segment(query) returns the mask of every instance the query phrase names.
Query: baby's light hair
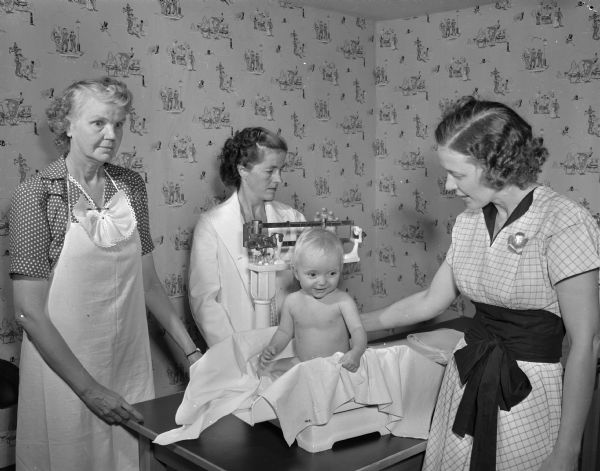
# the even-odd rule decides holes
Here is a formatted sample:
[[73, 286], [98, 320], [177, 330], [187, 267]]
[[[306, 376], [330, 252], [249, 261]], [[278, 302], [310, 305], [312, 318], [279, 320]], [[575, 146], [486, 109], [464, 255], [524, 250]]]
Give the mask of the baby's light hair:
[[316, 251], [322, 254], [329, 254], [334, 253], [339, 259], [340, 267], [343, 263], [343, 258], [344, 252], [342, 243], [338, 236], [330, 231], [319, 227], [307, 229], [303, 231], [296, 241], [291, 261], [291, 265], [295, 268], [300, 257], [308, 251]]

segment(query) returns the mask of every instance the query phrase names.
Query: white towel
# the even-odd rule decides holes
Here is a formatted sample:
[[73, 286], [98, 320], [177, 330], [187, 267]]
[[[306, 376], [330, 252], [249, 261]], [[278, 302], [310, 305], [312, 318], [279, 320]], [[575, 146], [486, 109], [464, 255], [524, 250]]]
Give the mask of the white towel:
[[[316, 358], [296, 365], [279, 377], [257, 376], [257, 357], [269, 342], [277, 327], [270, 328], [239, 332], [213, 346], [190, 369], [190, 380], [175, 418], [176, 423], [183, 426], [156, 436], [154, 443], [164, 445], [185, 439], [196, 439], [203, 430], [220, 418], [239, 409], [250, 409], [260, 401], [266, 401], [274, 411], [273, 417], [253, 418], [252, 423], [277, 417], [280, 423], [285, 440], [290, 446], [298, 434], [308, 426], [326, 424], [337, 408], [351, 401], [365, 405], [376, 405], [382, 413], [387, 414], [387, 428], [395, 435], [427, 439], [432, 413], [444, 368], [411, 349], [407, 342], [390, 346], [366, 349], [357, 372], [352, 373], [343, 368], [339, 362], [342, 352], [326, 358]], [[278, 358], [288, 356], [292, 353], [289, 347]]]

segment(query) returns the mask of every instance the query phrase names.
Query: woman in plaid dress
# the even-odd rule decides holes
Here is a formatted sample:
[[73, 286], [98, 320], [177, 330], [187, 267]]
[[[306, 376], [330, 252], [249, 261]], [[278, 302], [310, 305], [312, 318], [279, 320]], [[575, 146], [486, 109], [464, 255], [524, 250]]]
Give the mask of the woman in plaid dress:
[[[575, 470], [587, 414], [591, 401], [600, 341], [600, 312], [598, 294], [600, 258], [600, 230], [587, 210], [536, 181], [548, 154], [542, 139], [532, 135], [531, 126], [506, 105], [467, 97], [459, 102], [435, 129], [439, 160], [447, 175], [446, 188], [464, 201], [466, 209], [456, 220], [448, 253], [428, 288], [399, 301], [386, 308], [362, 316], [367, 331], [410, 325], [430, 319], [443, 312], [459, 294], [469, 297], [476, 307], [474, 322], [455, 349], [454, 360], [448, 364], [435, 411], [423, 469], [427, 471], [485, 470]], [[570, 345], [564, 372], [560, 361], [565, 331]]]

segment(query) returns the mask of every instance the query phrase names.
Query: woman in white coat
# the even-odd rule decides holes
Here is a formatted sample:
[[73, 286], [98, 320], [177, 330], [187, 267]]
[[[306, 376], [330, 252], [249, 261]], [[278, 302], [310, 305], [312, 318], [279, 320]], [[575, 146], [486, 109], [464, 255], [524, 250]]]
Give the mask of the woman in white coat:
[[[220, 155], [220, 176], [223, 183], [236, 189], [227, 200], [201, 216], [195, 227], [190, 265], [189, 294], [192, 314], [199, 329], [209, 347], [236, 332], [255, 328], [253, 300], [250, 291], [248, 264], [248, 249], [243, 246], [243, 224], [256, 220], [270, 223], [287, 221], [294, 222], [305, 221], [303, 214], [289, 206], [274, 200], [276, 190], [281, 181], [281, 170], [285, 161], [287, 145], [280, 136], [260, 126], [237, 131], [234, 136], [226, 140]], [[285, 295], [295, 287], [292, 273], [285, 270], [277, 273], [277, 306], [278, 310]], [[285, 240], [293, 240], [296, 232], [288, 229], [284, 234]]]

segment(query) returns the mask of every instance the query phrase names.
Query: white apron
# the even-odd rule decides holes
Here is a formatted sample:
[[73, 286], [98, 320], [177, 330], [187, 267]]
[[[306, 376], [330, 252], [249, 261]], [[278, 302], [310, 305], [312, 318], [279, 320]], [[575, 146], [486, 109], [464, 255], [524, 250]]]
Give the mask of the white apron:
[[[123, 396], [130, 403], [152, 399], [154, 391], [142, 275], [141, 246], [133, 212], [124, 193], [118, 191], [104, 210], [94, 212], [92, 219], [101, 220], [103, 215], [109, 220], [117, 212], [116, 227], [82, 221], [68, 223], [63, 249], [50, 277], [47, 310], [50, 318], [76, 356], [86, 369], [99, 383]], [[66, 383], [49, 368], [28, 338], [24, 334], [20, 361], [21, 375], [19, 394], [16, 453], [18, 471], [42, 470], [47, 471], [122, 471], [139, 470], [137, 440], [122, 427], [108, 425], [91, 412]], [[114, 238], [114, 230], [119, 224], [127, 229], [127, 233]], [[101, 238], [112, 235], [114, 244], [103, 243]], [[77, 215], [76, 209], [87, 202], [80, 200], [72, 212]]]

